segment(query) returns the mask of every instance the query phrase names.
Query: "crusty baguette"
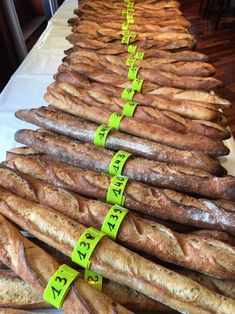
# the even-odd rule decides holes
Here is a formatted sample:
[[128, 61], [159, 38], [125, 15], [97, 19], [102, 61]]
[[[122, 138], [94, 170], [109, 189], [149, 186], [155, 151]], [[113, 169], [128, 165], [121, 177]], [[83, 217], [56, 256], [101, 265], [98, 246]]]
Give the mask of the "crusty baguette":
[[0, 307], [25, 308], [34, 308], [49, 307], [50, 305], [44, 302], [42, 297], [33, 289], [28, 285], [19, 277], [13, 272], [9, 270], [4, 270], [0, 269]]
[[[49, 307], [50, 305], [44, 302], [41, 296], [12, 271], [9, 269], [0, 269], [0, 307], [25, 308], [36, 308]], [[102, 292], [107, 295], [113, 300], [121, 304], [129, 309], [134, 311], [138, 311], [153, 312], [154, 310], [158, 312], [165, 313], [172, 312], [171, 309], [158, 302], [153, 300], [134, 290], [104, 278], [102, 285]]]
[[[29, 285], [42, 295], [45, 287], [51, 277], [60, 265], [55, 261], [53, 257], [21, 235], [19, 231], [0, 214], [1, 235], [0, 233], [0, 259]], [[116, 303], [111, 299], [86, 283], [82, 278], [79, 278], [72, 286], [65, 299], [62, 308], [65, 313], [101, 313], [132, 313]], [[11, 207], [11, 202], [10, 198], [4, 200], [1, 196], [2, 201], [0, 206], [3, 208]], [[24, 213], [19, 213], [18, 219]]]
[[[172, 112], [166, 111], [162, 111], [156, 108], [149, 106], [138, 105], [133, 115], [134, 118], [165, 127], [165, 128], [182, 133], [193, 133], [212, 138], [212, 139], [217, 140], [223, 140], [229, 138], [231, 135], [229, 131], [224, 127], [216, 123], [209, 121], [194, 120], [184, 117]], [[64, 92], [72, 96], [76, 97], [81, 101], [100, 108], [101, 107], [110, 111], [122, 113], [124, 107], [127, 102], [119, 98], [110, 96], [105, 93], [101, 91], [92, 90], [88, 90], [76, 87], [68, 83], [57, 82], [52, 84], [47, 90], [54, 92], [55, 90]]]
[[[143, 219], [131, 213], [125, 217], [118, 234], [117, 241], [126, 246], [135, 250], [141, 251], [154, 257], [210, 275], [226, 279], [235, 279], [235, 248], [216, 239], [204, 238], [196, 234], [180, 234], [160, 224], [149, 220]], [[94, 227], [100, 230], [103, 222], [109, 210], [112, 206], [93, 200], [86, 199], [80, 196], [63, 189], [56, 188], [53, 186], [19, 172], [15, 172], [7, 168], [0, 168], [0, 186], [1, 186], [18, 195], [27, 199], [55, 209], [59, 211], [78, 222], [88, 227]]]
[[[175, 51], [177, 52], [172, 51], [153, 49], [147, 49], [145, 53], [145, 60], [149, 58], [172, 58], [177, 60], [186, 61], [208, 61], [208, 56], [204, 54], [200, 53], [196, 51], [185, 50], [181, 51]], [[116, 55], [121, 56], [127, 58], [128, 54], [127, 49], [122, 49], [119, 50], [121, 51], [111, 51], [110, 55]], [[86, 49], [82, 48], [81, 48], [74, 46], [71, 51], [70, 49], [64, 52], [66, 53], [64, 54], [69, 55], [73, 50], [74, 52], [79, 51], [83, 51]], [[95, 51], [103, 55], [109, 55], [109, 53], [105, 53], [107, 52], [100, 50], [102, 51]]]
[[[106, 141], [106, 147], [109, 149], [119, 150], [121, 149], [129, 152], [135, 155], [163, 162], [176, 164], [183, 166], [188, 166], [209, 172], [209, 173], [219, 175], [224, 173], [224, 171], [218, 160], [200, 152], [180, 150], [168, 146], [144, 139], [113, 130], [109, 134]], [[50, 108], [40, 107], [42, 108], [32, 109], [18, 110], [15, 114], [18, 118], [36, 125], [42, 128], [57, 132], [65, 135], [70, 136], [82, 141], [93, 143], [95, 135], [98, 125], [96, 124], [72, 115]]]
[[[199, 151], [216, 156], [226, 155], [229, 153], [229, 149], [220, 141], [215, 141], [212, 139], [196, 134], [184, 134], [170, 130], [161, 126], [151, 123], [146, 124], [145, 122], [134, 118], [123, 117], [120, 124], [120, 130], [126, 133], [137, 136], [179, 149]], [[112, 111], [102, 108], [92, 106], [81, 101], [76, 97], [74, 97], [63, 92], [55, 91], [57, 92], [47, 92], [44, 96], [48, 103], [52, 104], [56, 108], [84, 119], [99, 123], [106, 124], [107, 126]]]
[[[157, 70], [165, 72], [169, 72], [181, 76], [209, 76], [215, 74], [215, 68], [210, 64], [205, 62], [193, 61], [178, 61], [172, 58], [148, 58], [141, 60], [136, 60], [135, 65], [140, 67], [144, 70]], [[93, 59], [93, 65], [95, 59], [95, 66], [105, 64], [118, 66], [120, 68], [113, 68], [117, 71], [121, 69], [126, 69], [125, 63], [128, 58], [121, 56], [110, 56], [100, 55], [95, 51], [89, 50], [91, 51], [84, 51], [72, 52], [65, 60], [71, 64], [76, 64], [81, 62], [85, 55], [87, 59]], [[140, 77], [144, 78], [142, 73]], [[107, 69], [112, 70], [112, 69], [109, 68]]]
[[[214, 121], [219, 119], [220, 115], [216, 107], [212, 105], [207, 103], [203, 103], [187, 100], [188, 101], [180, 100], [172, 100], [160, 95], [154, 94], [149, 94], [135, 93], [132, 100], [143, 105], [152, 107], [160, 110], [173, 112], [185, 117], [193, 119], [198, 120]], [[105, 84], [98, 82], [93, 82], [83, 75], [82, 75], [77, 72], [67, 69], [59, 72], [54, 76], [57, 82], [69, 83], [77, 87], [83, 88], [88, 90], [95, 89], [101, 91], [110, 96], [121, 98], [123, 89], [119, 87], [115, 87], [110, 84]], [[97, 80], [106, 82], [110, 79], [114, 80], [114, 74], [109, 74], [108, 78], [106, 74], [102, 74], [97, 77]], [[154, 91], [157, 87], [155, 85], [151, 85], [150, 91]], [[126, 87], [131, 85], [128, 80]]]
[[[225, 230], [233, 234], [235, 233], [235, 224], [233, 212], [217, 206], [208, 200], [200, 200], [175, 192], [171, 190], [154, 188], [144, 184], [135, 181], [129, 180], [125, 190], [125, 199], [124, 206], [134, 210], [167, 220], [171, 220], [185, 224], [212, 229]], [[105, 199], [111, 181], [111, 177], [102, 175], [96, 172], [85, 169], [78, 168], [69, 164], [57, 160], [47, 155], [34, 155], [35, 151], [31, 151], [32, 155], [27, 155], [30, 153], [28, 149], [17, 148], [7, 154], [7, 165], [18, 170], [54, 185], [58, 186], [89, 197]]]
[[[231, 176], [226, 176], [221, 178], [210, 175], [209, 173], [190, 168], [180, 167], [132, 156], [127, 160], [123, 169], [122, 174], [132, 179], [147, 183], [153, 186], [168, 188], [188, 193], [194, 193], [198, 195], [207, 196], [211, 198], [221, 198], [231, 200], [235, 200], [235, 178]], [[62, 160], [83, 168], [94, 170], [100, 172], [109, 172], [109, 165], [115, 153], [115, 152], [102, 148], [97, 147], [92, 144], [76, 141], [68, 137], [47, 131], [40, 130], [36, 131], [28, 130], [18, 130], [15, 135], [15, 140], [32, 148], [41, 153], [47, 153]]]
[[43, 314], [43, 313], [36, 311], [38, 312], [33, 311], [35, 312], [21, 310], [17, 309], [9, 308], [0, 308], [0, 314]]
[[[119, 245], [106, 237], [103, 237], [94, 251], [91, 260], [91, 270], [97, 272], [103, 276], [126, 285], [139, 291], [154, 299], [159, 301], [181, 312], [200, 313], [200, 314], [217, 312], [225, 314], [234, 312], [235, 306], [235, 301], [220, 295], [211, 291], [190, 279], [149, 261]], [[85, 228], [81, 225], [52, 209], [26, 200], [0, 187], [0, 212], [19, 225], [23, 228], [50, 245], [55, 247], [70, 257], [74, 247]], [[12, 247], [7, 243], [6, 238], [12, 235], [15, 243], [16, 235], [8, 231], [4, 241], [1, 241], [10, 252], [6, 252], [12, 255]], [[92, 292], [93, 299], [97, 300]], [[82, 288], [80, 283], [77, 288]], [[63, 226], [63, 236], [62, 231], [61, 226]], [[0, 236], [4, 236], [3, 231]], [[4, 223], [5, 228], [8, 226]], [[40, 262], [40, 270], [42, 262]]]

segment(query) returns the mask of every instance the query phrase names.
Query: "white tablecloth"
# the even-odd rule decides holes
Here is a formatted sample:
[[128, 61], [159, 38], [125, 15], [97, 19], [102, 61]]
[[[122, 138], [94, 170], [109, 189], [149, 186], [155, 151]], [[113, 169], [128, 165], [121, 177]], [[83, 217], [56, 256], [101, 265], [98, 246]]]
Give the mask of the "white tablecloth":
[[[37, 128], [34, 126], [19, 120], [14, 117], [14, 112], [18, 109], [37, 107], [47, 104], [43, 98], [47, 85], [53, 81], [53, 76], [61, 62], [64, 55], [63, 51], [69, 48], [70, 44], [66, 41], [65, 37], [69, 34], [70, 28], [67, 24], [67, 19], [73, 16], [73, 10], [77, 4], [77, 0], [66, 0], [50, 21], [46, 29], [34, 47], [29, 53], [26, 58], [14, 74], [0, 96], [0, 161], [5, 160], [5, 151], [10, 148], [20, 145], [14, 141], [14, 133], [21, 128]], [[226, 140], [226, 145], [230, 148], [231, 152], [229, 156], [221, 158], [222, 163], [229, 171], [229, 173], [235, 175], [235, 160], [234, 156], [235, 148], [234, 139]], [[39, 312], [48, 313], [63, 313], [55, 310], [42, 310]]]
[[[26, 108], [38, 107], [46, 104], [43, 98], [47, 85], [53, 81], [53, 76], [61, 62], [64, 56], [63, 51], [69, 48], [70, 44], [66, 41], [65, 37], [69, 34], [70, 28], [67, 24], [67, 19], [73, 16], [73, 11], [77, 4], [77, 0], [66, 0], [49, 22], [46, 29], [34, 47], [29, 53], [23, 62], [14, 74], [3, 91], [0, 96], [0, 161], [5, 160], [5, 151], [10, 148], [17, 146], [21, 146], [14, 141], [14, 133], [21, 128], [37, 128], [32, 125], [19, 120], [14, 117], [14, 113], [17, 109]], [[64, 312], [51, 309], [42, 309], [39, 313], [62, 313]]]
[[49, 22], [46, 29], [34, 47], [29, 53], [21, 65], [13, 75], [5, 88], [2, 92], [0, 96], [0, 161], [5, 160], [5, 152], [6, 150], [15, 146], [21, 146], [14, 141], [14, 133], [21, 128], [37, 128], [14, 117], [14, 112], [18, 109], [37, 107], [44, 105], [46, 103], [43, 98], [47, 85], [53, 81], [53, 76], [61, 62], [64, 55], [63, 51], [71, 46], [65, 38], [70, 33], [70, 28], [67, 24], [67, 19], [73, 16], [73, 11], [77, 4], [77, 0], [66, 0]]

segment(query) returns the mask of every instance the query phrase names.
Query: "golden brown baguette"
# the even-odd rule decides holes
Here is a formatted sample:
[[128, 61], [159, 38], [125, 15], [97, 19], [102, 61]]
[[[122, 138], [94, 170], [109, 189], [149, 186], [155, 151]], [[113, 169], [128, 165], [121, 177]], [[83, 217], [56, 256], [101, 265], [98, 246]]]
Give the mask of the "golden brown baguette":
[[[23, 237], [17, 229], [0, 214], [0, 223], [1, 229], [0, 240], [0, 260], [6, 264], [10, 268], [38, 293], [42, 295], [45, 288], [49, 280], [58, 268], [59, 266], [55, 259], [43, 250], [27, 239]], [[116, 303], [111, 299], [94, 288], [88, 285], [80, 276], [72, 286], [65, 299], [62, 308], [65, 313], [90, 313], [101, 313], [132, 313]], [[3, 201], [2, 197], [1, 207], [10, 208], [11, 197]], [[18, 219], [24, 213], [19, 213]]]
[[[146, 122], [137, 119], [124, 116], [121, 121], [120, 126], [120, 130], [126, 133], [144, 138], [162, 144], [179, 149], [186, 150], [203, 152], [215, 156], [227, 155], [229, 153], [229, 149], [220, 141], [216, 141], [207, 137], [195, 134], [183, 134], [166, 128], [162, 126], [151, 123], [146, 124]], [[99, 108], [83, 102], [76, 97], [70, 95], [64, 92], [58, 91], [51, 91], [46, 93], [44, 97], [48, 103], [61, 110], [87, 120], [107, 125], [112, 112], [104, 108]]]
[[[146, 183], [153, 186], [172, 189], [187, 193], [193, 193], [198, 195], [207, 196], [211, 198], [221, 198], [229, 200], [235, 200], [235, 178], [231, 176], [226, 176], [221, 178], [210, 175], [209, 173], [190, 168], [182, 167], [131, 156], [126, 162], [122, 172], [122, 174], [134, 180]], [[36, 131], [26, 130], [18, 130], [15, 135], [15, 140], [36, 150], [41, 153], [47, 153], [55, 157], [79, 167], [106, 173], [109, 173], [109, 165], [116, 152], [98, 147], [92, 144], [76, 141], [68, 137], [47, 131], [40, 130]]]
[[0, 308], [0, 314], [43, 314], [43, 313], [36, 311], [38, 312], [33, 311], [35, 312], [21, 310], [17, 309], [5, 308]]
[[18, 276], [14, 272], [9, 269], [1, 269], [0, 272], [0, 307], [25, 308], [35, 308], [50, 307], [50, 305], [44, 302], [42, 297], [33, 289], [28, 285]]
[[[215, 140], [223, 140], [231, 136], [230, 132], [223, 126], [215, 122], [199, 120], [193, 120], [169, 111], [162, 111], [157, 108], [154, 108], [150, 106], [144, 106], [139, 104], [134, 111], [133, 118], [165, 127], [165, 128], [185, 134], [191, 133], [200, 135], [211, 138]], [[126, 102], [120, 98], [107, 95], [105, 92], [93, 90], [87, 90], [83, 88], [76, 87], [68, 83], [57, 82], [50, 85], [47, 89], [53, 93], [56, 91], [64, 93], [63, 92], [75, 97], [79, 100], [93, 106], [109, 110], [109, 111], [122, 113]]]
[[[166, 189], [158, 189], [129, 179], [125, 191], [125, 199], [124, 206], [134, 210], [167, 220], [171, 220], [185, 224], [212, 229], [225, 230], [231, 233], [235, 234], [234, 224], [235, 224], [233, 212], [224, 208], [216, 206], [212, 201], [194, 198]], [[59, 161], [48, 155], [37, 155], [34, 151], [27, 148], [16, 148], [7, 153], [7, 165], [29, 175], [33, 176], [49, 183], [89, 197], [105, 199], [111, 180], [111, 176], [99, 174], [99, 173], [85, 169], [78, 168], [67, 163]]]
[[[129, 213], [125, 218], [118, 234], [117, 241], [126, 246], [132, 249], [137, 250], [174, 264], [198, 271], [202, 273], [227, 279], [235, 279], [235, 249], [231, 246], [216, 239], [200, 236], [196, 234], [180, 234], [158, 223], [148, 220], [140, 218], [132, 213]], [[1, 186], [18, 195], [27, 199], [55, 209], [71, 218], [88, 227], [94, 227], [100, 230], [103, 222], [109, 210], [112, 206], [98, 201], [86, 199], [78, 195], [53, 186], [19, 172], [11, 170], [7, 168], [0, 168], [0, 186]]]
[[[94, 251], [91, 260], [91, 270], [97, 272], [103, 276], [136, 289], [150, 297], [163, 303], [181, 312], [200, 313], [200, 314], [217, 312], [225, 314], [233, 314], [235, 307], [235, 301], [220, 295], [211, 291], [190, 279], [149, 261], [117, 244], [104, 236]], [[85, 228], [81, 225], [52, 209], [21, 198], [0, 187], [0, 212], [19, 225], [23, 228], [50, 245], [58, 249], [70, 257], [74, 247]], [[12, 249], [7, 243], [5, 237], [5, 247], [11, 251], [7, 253], [12, 255]], [[16, 236], [8, 231], [7, 237], [13, 236], [15, 244]], [[63, 235], [61, 235], [61, 226], [63, 226]]]
[[[160, 144], [144, 139], [126, 134], [115, 130], [111, 130], [106, 141], [106, 148], [110, 149], [119, 150], [121, 149], [129, 152], [135, 155], [163, 162], [176, 164], [183, 166], [187, 166], [206, 171], [212, 174], [219, 175], [224, 173], [224, 169], [220, 164], [218, 160], [205, 154], [198, 152], [181, 150], [170, 147], [166, 145]], [[79, 140], [91, 143], [93, 143], [95, 135], [98, 125], [96, 124], [80, 118], [52, 108], [40, 107], [42, 108], [32, 109], [18, 110], [15, 114], [17, 118], [18, 118], [36, 125], [42, 128], [73, 137]]]
[[[0, 307], [25, 308], [35, 308], [50, 307], [50, 305], [44, 302], [42, 297], [33, 289], [28, 285], [18, 276], [14, 272], [9, 269], [0, 269]], [[103, 279], [102, 288], [102, 292], [107, 295], [113, 300], [121, 304], [129, 309], [133, 311], [141, 311], [150, 312], [157, 311], [163, 313], [173, 312], [171, 309], [158, 302], [153, 300], [134, 290], [107, 279]]]
[[[158, 86], [149, 82], [148, 87], [149, 94], [135, 93], [133, 97], [133, 101], [145, 106], [156, 108], [160, 110], [173, 112], [187, 118], [190, 118], [196, 120], [217, 121], [220, 116], [220, 114], [217, 107], [211, 104], [197, 101], [174, 99], [169, 99], [161, 95], [155, 94], [150, 94], [158, 90]], [[96, 83], [90, 80], [78, 71], [75, 71], [65, 67], [60, 67], [59, 72], [54, 77], [57, 82], [68, 83], [77, 87], [89, 90], [96, 90], [113, 97], [122, 98], [123, 87], [130, 88], [131, 86], [131, 82], [118, 78], [113, 74], [99, 73], [96, 78]], [[113, 86], [108, 82], [112, 80], [118, 80], [119, 87]], [[88, 70], [92, 73], [95, 71], [91, 68]], [[88, 71], [87, 66], [83, 65], [86, 71]]]

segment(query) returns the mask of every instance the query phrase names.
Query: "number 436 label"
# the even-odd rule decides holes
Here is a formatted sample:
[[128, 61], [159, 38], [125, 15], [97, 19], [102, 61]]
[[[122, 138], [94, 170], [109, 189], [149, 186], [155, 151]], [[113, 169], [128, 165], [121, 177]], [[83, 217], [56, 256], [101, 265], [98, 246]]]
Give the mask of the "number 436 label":
[[66, 295], [68, 292], [73, 281], [78, 277], [79, 273], [79, 272], [68, 266], [64, 264], [65, 265], [61, 265], [51, 278], [46, 287], [44, 291], [43, 297], [45, 301], [56, 307], [57, 309], [61, 309]]

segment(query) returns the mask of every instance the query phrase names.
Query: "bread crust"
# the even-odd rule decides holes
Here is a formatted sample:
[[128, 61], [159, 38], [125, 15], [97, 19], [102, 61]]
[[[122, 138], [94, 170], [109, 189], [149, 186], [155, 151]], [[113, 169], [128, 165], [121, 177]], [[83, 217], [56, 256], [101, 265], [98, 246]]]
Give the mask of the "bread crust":
[[[226, 279], [235, 279], [235, 247], [211, 237], [204, 237], [195, 233], [187, 234], [180, 233], [175, 232], [161, 224], [148, 220], [139, 217], [130, 212], [125, 218], [119, 230], [117, 241], [125, 246], [135, 250], [141, 251], [152, 256], [166, 261], [172, 263], [210, 275]], [[52, 208], [88, 227], [94, 227], [100, 231], [104, 220], [108, 212], [112, 206], [95, 200], [90, 200], [62, 189], [57, 188], [53, 186], [19, 172], [11, 170], [7, 168], [0, 168], [0, 186], [1, 186], [20, 196], [30, 200]]]
[[[167, 189], [157, 189], [133, 180], [129, 180], [125, 190], [125, 199], [124, 206], [139, 212], [145, 213], [152, 216], [185, 224], [212, 229], [225, 230], [233, 234], [235, 233], [234, 224], [234, 216], [231, 208], [235, 206], [231, 202], [229, 209], [222, 207], [216, 206], [213, 201], [193, 198]], [[49, 183], [92, 198], [98, 198], [105, 199], [111, 181], [111, 177], [107, 175], [106, 176], [90, 170], [78, 168], [72, 165], [59, 161], [48, 155], [41, 155], [23, 148], [18, 148], [7, 154], [7, 165], [29, 175], [34, 176]], [[24, 155], [24, 153], [31, 153], [31, 155]]]
[[[190, 168], [181, 167], [139, 158], [133, 156], [126, 161], [122, 174], [130, 178], [153, 186], [172, 189], [187, 193], [194, 193], [198, 195], [207, 196], [211, 198], [221, 198], [229, 200], [235, 200], [235, 178], [231, 176], [220, 177], [216, 177], [204, 172]], [[86, 143], [73, 140], [71, 138], [42, 130], [35, 131], [29, 130], [18, 130], [15, 135], [15, 140], [32, 148], [41, 153], [47, 153], [63, 161], [68, 162], [79, 167], [106, 173], [109, 173], [109, 165], [115, 153], [115, 152]]]
[[[235, 306], [235, 301], [217, 294], [207, 289], [195, 282], [183, 276], [151, 262], [115, 243], [106, 237], [104, 237], [94, 251], [91, 260], [91, 270], [95, 271], [103, 276], [135, 289], [179, 311], [183, 312], [187, 309], [190, 313], [210, 313], [217, 312], [233, 314]], [[58, 249], [70, 257], [77, 240], [85, 229], [83, 226], [50, 208], [26, 200], [13, 194], [0, 187], [0, 209], [1, 213], [40, 239]], [[93, 298], [94, 299], [93, 289], [91, 288]], [[14, 235], [14, 246], [16, 243]], [[63, 224], [63, 231], [60, 229]]]
[[[122, 149], [138, 156], [173, 164], [192, 167], [209, 172], [209, 173], [218, 175], [223, 174], [224, 171], [218, 160], [200, 152], [180, 150], [172, 147], [137, 137], [132, 136], [118, 131], [111, 130], [106, 140], [106, 148], [111, 149], [118, 150]], [[84, 142], [93, 143], [95, 135], [98, 125], [94, 123], [52, 108], [40, 107], [42, 108], [33, 109], [19, 110], [15, 113], [16, 117], [28, 122], [32, 123], [42, 128], [46, 129], [69, 136]]]
[[[42, 295], [45, 288], [49, 280], [58, 268], [59, 264], [50, 255], [30, 241], [22, 236], [16, 228], [1, 215], [0, 216], [1, 236], [0, 253], [0, 259], [29, 285]], [[95, 313], [117, 313], [128, 314], [132, 313], [121, 306], [115, 303], [108, 297], [103, 294], [89, 285], [80, 277], [72, 286], [65, 299], [62, 308], [65, 313], [82, 313], [86, 314]], [[13, 199], [8, 198], [4, 200], [1, 196], [1, 202], [0, 207], [10, 209], [9, 204]], [[8, 192], [2, 190], [1, 195]], [[19, 217], [24, 213], [20, 213], [18, 217]], [[27, 219], [25, 221], [27, 225]]]

